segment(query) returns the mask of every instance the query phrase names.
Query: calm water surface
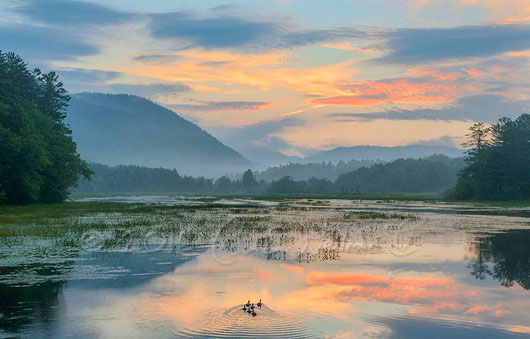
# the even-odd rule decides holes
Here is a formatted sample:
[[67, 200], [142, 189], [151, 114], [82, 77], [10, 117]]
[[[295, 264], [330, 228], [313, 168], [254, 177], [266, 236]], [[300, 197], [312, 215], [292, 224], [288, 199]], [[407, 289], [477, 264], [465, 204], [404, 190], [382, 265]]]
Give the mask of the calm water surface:
[[[416, 337], [530, 337], [530, 219], [513, 211], [477, 211], [462, 214], [453, 207], [421, 204], [408, 207], [418, 219], [394, 220], [357, 220], [348, 234], [307, 230], [277, 234], [270, 238], [271, 230], [249, 233], [245, 238], [217, 240], [210, 244], [190, 246], [179, 244], [111, 250], [82, 250], [55, 262], [49, 258], [29, 263], [13, 260], [6, 243], [0, 258], [0, 337], [65, 338], [285, 337], [289, 338]], [[405, 205], [376, 204], [348, 206], [354, 209], [408, 210]], [[249, 298], [255, 303], [261, 298], [264, 304], [254, 318], [240, 309]], [[333, 221], [326, 213], [340, 213], [335, 210], [297, 211], [297, 218], [312, 212]], [[348, 207], [324, 205], [320, 207]]]

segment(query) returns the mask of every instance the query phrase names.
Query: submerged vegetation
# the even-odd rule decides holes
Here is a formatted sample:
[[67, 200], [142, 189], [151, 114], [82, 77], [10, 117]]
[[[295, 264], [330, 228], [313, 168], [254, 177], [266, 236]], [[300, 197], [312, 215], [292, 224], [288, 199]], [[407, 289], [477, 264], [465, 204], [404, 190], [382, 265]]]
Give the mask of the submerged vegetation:
[[[362, 253], [380, 251], [403, 255], [421, 245], [421, 234], [430, 232], [443, 234], [451, 224], [448, 219], [440, 223], [440, 215], [431, 218], [426, 214], [418, 214], [415, 209], [399, 211], [401, 203], [391, 203], [374, 210], [363, 210], [369, 206], [381, 205], [376, 201], [370, 203], [339, 200], [284, 199], [257, 204], [237, 205], [235, 200], [203, 200], [197, 199], [183, 200], [186, 204], [172, 205], [155, 205], [136, 203], [75, 203], [24, 206], [0, 206], [0, 269], [10, 267], [9, 273], [0, 277], [0, 283], [19, 284], [31, 284], [60, 278], [60, 272], [40, 273], [28, 279], [27, 265], [56, 265], [60, 263], [69, 263], [82, 253], [108, 251], [152, 251], [190, 246], [206, 246], [212, 249], [212, 254], [229, 253], [260, 256], [265, 259], [302, 262], [338, 260], [346, 253]], [[458, 227], [466, 226], [463, 216], [458, 215]], [[480, 230], [486, 230], [489, 226], [481, 220]], [[392, 205], [392, 210], [386, 211]]]
[[[369, 212], [316, 211], [309, 210], [305, 207], [282, 205], [275, 207], [262, 207], [204, 203], [193, 206], [175, 206], [105, 203], [70, 203], [61, 205], [50, 205], [45, 210], [41, 206], [5, 207], [0, 208], [0, 241], [25, 241], [29, 239], [49, 239], [54, 245], [68, 246], [74, 251], [86, 247], [87, 235], [98, 232], [98, 246], [109, 249], [126, 246], [141, 245], [148, 241], [156, 243], [182, 243], [188, 245], [222, 243], [222, 247], [241, 246], [241, 241], [247, 241], [248, 247], [253, 238], [260, 239], [259, 234], [287, 234], [291, 232], [319, 232], [330, 233], [332, 229], [341, 232], [349, 230], [356, 221], [376, 220], [418, 220], [411, 215], [395, 213]], [[276, 240], [269, 239], [269, 245]], [[292, 235], [292, 242], [297, 239]], [[38, 252], [43, 252], [41, 247]]]
[[[149, 251], [188, 246], [211, 246], [213, 253], [229, 253], [258, 255], [269, 260], [292, 260], [303, 262], [318, 260], [338, 260], [345, 251], [364, 251], [387, 246], [392, 242], [384, 239], [395, 236], [395, 230], [404, 227], [408, 229], [411, 223], [420, 219], [407, 214], [378, 212], [349, 212], [329, 208], [324, 210], [293, 202], [271, 206], [236, 205], [231, 203], [205, 202], [196, 199], [193, 205], [161, 205], [110, 203], [74, 203], [24, 206], [0, 206], [0, 270], [9, 270], [0, 279], [0, 284], [18, 284], [29, 285], [62, 278], [62, 274], [67, 274], [72, 261], [82, 253], [108, 251]], [[45, 265], [66, 267], [64, 273], [59, 267], [49, 272], [43, 271], [28, 277], [30, 265]]]

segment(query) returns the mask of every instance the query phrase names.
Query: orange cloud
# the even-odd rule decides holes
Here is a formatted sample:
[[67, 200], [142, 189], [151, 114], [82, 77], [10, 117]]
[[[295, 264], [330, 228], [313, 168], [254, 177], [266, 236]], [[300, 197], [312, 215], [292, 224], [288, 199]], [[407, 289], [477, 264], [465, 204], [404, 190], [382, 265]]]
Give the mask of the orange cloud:
[[257, 274], [257, 275], [260, 280], [270, 280], [274, 277], [274, 273], [270, 271], [266, 270], [258, 269]]
[[342, 42], [344, 43], [326, 43], [321, 45], [324, 47], [345, 51], [360, 52], [360, 53], [369, 54], [375, 54], [379, 53], [379, 51], [375, 49], [366, 48], [358, 47], [355, 45], [351, 43], [347, 42]]
[[485, 311], [490, 310], [490, 307], [480, 305], [476, 305], [469, 308], [466, 312], [466, 313], [471, 314], [477, 314]]
[[530, 20], [530, 3], [526, 0], [508, 0], [510, 1], [502, 0], [409, 0], [409, 7], [414, 10], [418, 10], [430, 6], [450, 5], [454, 9], [465, 6], [476, 6], [484, 8], [489, 11], [491, 17], [495, 19], [501, 20], [506, 23], [518, 22], [522, 22]]
[[420, 67], [411, 67], [406, 70], [412, 73], [416, 76], [423, 77], [429, 77], [436, 80], [443, 81], [449, 81], [458, 79], [462, 77], [463, 76], [459, 73], [455, 72], [443, 73], [436, 70], [428, 69]]
[[486, 75], [486, 73], [479, 71], [475, 68], [465, 69], [467, 68], [461, 68], [462, 71], [469, 75], [473, 77], [481, 77]]
[[346, 274], [342, 273], [332, 274], [324, 272], [313, 271], [308, 275], [306, 279], [309, 284], [319, 284], [323, 283], [342, 284], [364, 284], [385, 283], [389, 283], [391, 279], [384, 277], [378, 277], [373, 275], [367, 274]]
[[371, 274], [311, 272], [306, 279], [309, 284], [325, 284], [346, 285], [350, 288], [340, 290], [335, 297], [342, 298], [362, 297], [369, 300], [384, 301], [389, 301], [407, 304], [412, 301], [429, 303], [436, 302], [445, 302], [444, 306], [449, 307], [453, 300], [464, 297], [471, 297], [477, 294], [471, 291], [463, 292], [461, 286], [451, 279], [445, 278], [415, 277], [402, 277], [390, 278], [382, 276], [376, 276]]
[[530, 20], [530, 3], [526, 0], [509, 0], [508, 4], [507, 1], [503, 0], [459, 0], [461, 5], [477, 5], [488, 9], [492, 14], [492, 16], [503, 19], [506, 22], [515, 22], [526, 21]]
[[530, 334], [530, 327], [524, 326], [514, 326], [510, 328], [509, 327], [509, 331], [516, 333], [519, 333]]
[[289, 270], [296, 273], [303, 273], [304, 269], [302, 266], [293, 265], [287, 264], [282, 263], [281, 265], [280, 263], [280, 267], [284, 269]]
[[184, 57], [191, 60], [200, 60], [204, 66], [219, 67], [235, 66], [239, 67], [252, 68], [281, 64], [289, 59], [288, 54], [277, 52], [253, 54], [239, 54], [221, 50], [207, 51], [196, 49], [190, 49], [178, 53], [179, 57]]
[[526, 50], [528, 51], [512, 51], [504, 53], [508, 56], [513, 57], [519, 57], [523, 56], [530, 57], [530, 50]]
[[458, 86], [446, 83], [427, 82], [413, 81], [413, 79], [399, 78], [399, 79], [380, 81], [367, 81], [359, 82], [343, 86], [343, 90], [349, 94], [324, 98], [313, 99], [312, 102], [316, 104], [366, 106], [389, 103], [444, 103], [451, 102], [456, 96]]
[[464, 306], [457, 302], [443, 301], [441, 302], [437, 302], [431, 306], [427, 306], [411, 309], [408, 313], [411, 315], [415, 315], [436, 314], [442, 312], [440, 311], [445, 311], [450, 310], [454, 311], [463, 310]]
[[263, 91], [267, 91], [274, 87], [288, 89], [306, 94], [330, 95], [336, 93], [337, 85], [349, 81], [354, 74], [354, 70], [351, 66], [356, 60], [349, 60], [329, 65], [304, 69], [281, 67], [281, 64], [288, 60], [287, 57], [274, 54], [257, 55], [245, 55], [227, 52], [217, 52], [185, 51], [183, 59], [164, 64], [148, 65], [139, 62], [133, 67], [124, 67], [119, 69], [120, 72], [172, 82], [182, 82], [194, 89], [208, 91], [215, 91], [221, 86], [235, 86], [239, 85], [258, 88]]

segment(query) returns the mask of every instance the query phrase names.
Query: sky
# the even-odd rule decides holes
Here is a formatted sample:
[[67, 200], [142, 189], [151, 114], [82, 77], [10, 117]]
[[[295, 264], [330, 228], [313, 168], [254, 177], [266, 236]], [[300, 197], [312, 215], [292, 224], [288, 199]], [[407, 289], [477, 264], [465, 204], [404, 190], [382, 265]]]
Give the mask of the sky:
[[19, 53], [32, 67], [58, 71], [69, 92], [129, 93], [146, 97], [189, 119], [245, 155], [265, 150], [292, 156], [303, 156], [340, 146], [369, 145], [395, 146], [421, 142], [442, 145], [461, 145], [470, 124], [478, 121], [493, 122], [504, 116], [515, 117], [530, 110], [530, 2], [526, 0], [351, 0], [320, 1], [312, 0], [221, 1], [135, 0], [85, 0], [0, 0], [0, 50]]

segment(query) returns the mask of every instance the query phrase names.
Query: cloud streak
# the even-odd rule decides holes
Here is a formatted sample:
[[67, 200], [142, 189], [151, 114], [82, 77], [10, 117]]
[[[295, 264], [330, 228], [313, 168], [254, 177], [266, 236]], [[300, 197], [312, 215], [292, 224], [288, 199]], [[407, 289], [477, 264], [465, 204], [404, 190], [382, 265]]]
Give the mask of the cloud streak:
[[268, 102], [252, 101], [210, 101], [210, 102], [194, 105], [190, 104], [176, 105], [171, 105], [171, 108], [182, 111], [187, 112], [201, 112], [224, 111], [238, 111], [255, 110], [262, 109], [268, 107], [273, 104]]
[[182, 11], [178, 12], [151, 14], [151, 22], [149, 26], [152, 37], [159, 39], [165, 39], [190, 42], [194, 47], [200, 47], [206, 49], [231, 49], [242, 48], [246, 50], [280, 49], [332, 41], [339, 39], [366, 37], [368, 33], [362, 30], [349, 27], [344, 27], [329, 29], [307, 30], [290, 27], [284, 23], [272, 20], [266, 21], [251, 20], [224, 14], [219, 15], [201, 16], [188, 12]]
[[401, 78], [385, 79], [374, 81], [359, 81], [342, 85], [339, 89], [344, 95], [311, 99], [312, 104], [331, 105], [354, 106], [368, 106], [392, 103], [446, 103], [452, 101], [456, 96], [458, 90], [466, 86], [455, 82], [450, 82], [446, 81], [450, 76], [452, 81], [454, 76], [446, 75], [442, 75], [435, 72], [421, 72], [415, 71], [417, 74], [407, 78]]
[[11, 25], [9, 26], [0, 26], [0, 33], [2, 49], [6, 51], [12, 51], [23, 56], [26, 60], [43, 62], [51, 60], [71, 60], [77, 57], [93, 55], [99, 53], [100, 49], [96, 46], [82, 40], [62, 30], [50, 28], [25, 26], [26, 25]]
[[511, 117], [516, 117], [522, 113], [530, 111], [530, 100], [525, 100], [517, 101], [507, 100], [503, 97], [499, 95], [490, 95], [486, 94], [482, 95], [469, 96], [458, 99], [455, 103], [447, 107], [439, 109], [421, 109], [401, 110], [397, 109], [384, 112], [368, 113], [332, 113], [327, 116], [344, 120], [354, 121], [359, 120], [366, 121], [382, 119], [391, 120], [442, 120], [447, 121], [451, 120], [466, 121], [468, 120], [493, 122], [504, 116]]
[[440, 61], [482, 57], [489, 57], [511, 51], [522, 51], [530, 49], [530, 24], [512, 24], [510, 25], [490, 25], [424, 29], [420, 28], [408, 29], [400, 29], [384, 33], [380, 36], [387, 40], [383, 47], [388, 51], [386, 55], [378, 59], [379, 62], [412, 65]]
[[103, 82], [115, 79], [121, 75], [121, 72], [107, 71], [98, 70], [79, 68], [65, 68], [67, 69], [58, 70], [57, 72], [60, 76], [63, 82], [67, 84], [71, 82], [90, 84]]
[[67, 0], [47, 0], [45, 1], [35, 0], [24, 1], [20, 6], [14, 8], [16, 12], [31, 19], [31, 20], [49, 24], [68, 25], [92, 25], [115, 24], [130, 20], [134, 17], [134, 14], [115, 10], [107, 7], [92, 3], [79, 1]]

